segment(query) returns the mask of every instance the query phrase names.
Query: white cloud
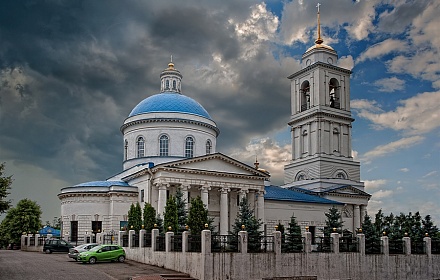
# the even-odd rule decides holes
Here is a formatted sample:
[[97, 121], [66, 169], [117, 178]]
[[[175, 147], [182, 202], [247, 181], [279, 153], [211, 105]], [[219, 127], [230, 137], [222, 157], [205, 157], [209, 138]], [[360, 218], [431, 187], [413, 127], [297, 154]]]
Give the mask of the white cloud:
[[406, 172], [404, 173], [409, 172], [409, 169], [407, 168], [401, 168], [400, 171], [402, 172]]
[[394, 39], [387, 39], [370, 47], [364, 52], [360, 54], [358, 58], [356, 59], [356, 63], [358, 63], [371, 59], [379, 58], [385, 55], [396, 52], [405, 52], [408, 48], [408, 46], [406, 42], [400, 40]]
[[434, 171], [430, 172], [424, 175], [422, 178], [426, 178], [434, 175], [438, 173], [438, 171]]
[[343, 68], [351, 70], [354, 66], [354, 61], [352, 56], [350, 55], [346, 56], [343, 56], [338, 59], [338, 65]]
[[410, 147], [420, 143], [424, 138], [425, 137], [417, 136], [411, 136], [413, 137], [403, 138], [398, 140], [387, 144], [375, 147], [374, 149], [367, 152], [362, 156], [362, 161], [370, 162], [371, 160], [375, 158], [384, 156], [388, 154], [402, 149], [406, 149]]
[[380, 190], [376, 192], [375, 191], [372, 195], [372, 198], [377, 199], [379, 199], [391, 196], [393, 193], [393, 191], [391, 190]]
[[383, 179], [380, 179], [376, 180], [368, 180], [364, 181], [365, 185], [365, 189], [368, 191], [370, 191], [374, 189], [377, 189], [382, 186], [386, 184], [387, 182], [388, 181]]
[[394, 77], [389, 78], [385, 78], [377, 80], [374, 84], [378, 89], [380, 92], [391, 92], [395, 91], [402, 90], [404, 89], [405, 81], [398, 78], [394, 76]]
[[363, 118], [370, 120], [377, 129], [390, 128], [394, 130], [400, 130], [410, 134], [421, 134], [430, 132], [440, 126], [440, 122], [438, 120], [440, 116], [440, 91], [435, 92], [428, 92], [422, 93], [408, 99], [400, 101], [401, 106], [397, 107], [394, 111], [385, 112], [381, 112], [381, 108], [377, 106], [377, 103], [373, 101], [361, 100], [353, 100], [351, 103], [352, 108], [359, 110], [358, 115]]

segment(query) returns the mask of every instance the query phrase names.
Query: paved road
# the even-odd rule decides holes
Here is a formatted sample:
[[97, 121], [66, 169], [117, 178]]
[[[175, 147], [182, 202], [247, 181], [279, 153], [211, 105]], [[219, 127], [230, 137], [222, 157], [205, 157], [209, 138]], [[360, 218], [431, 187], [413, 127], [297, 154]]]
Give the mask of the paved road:
[[15, 250], [0, 250], [0, 280], [22, 280], [26, 279], [33, 280], [48, 280], [63, 279], [86, 280], [94, 279], [99, 280], [127, 280], [134, 276], [147, 275], [154, 275], [170, 273], [175, 273], [175, 271], [139, 263], [133, 261], [127, 260], [123, 263], [99, 263], [92, 265], [79, 263], [70, 258], [64, 253], [60, 253], [46, 254], [38, 252], [27, 252]]

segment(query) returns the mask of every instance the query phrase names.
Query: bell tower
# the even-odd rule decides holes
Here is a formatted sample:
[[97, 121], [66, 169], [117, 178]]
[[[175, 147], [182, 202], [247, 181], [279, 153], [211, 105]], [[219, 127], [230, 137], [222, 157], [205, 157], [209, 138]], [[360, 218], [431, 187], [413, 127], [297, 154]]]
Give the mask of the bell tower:
[[289, 76], [291, 83], [291, 116], [288, 124], [291, 128], [292, 146], [292, 158], [290, 163], [285, 166], [285, 184], [289, 186], [296, 186], [310, 190], [319, 191], [336, 184], [344, 184], [356, 187], [362, 190], [364, 186], [360, 179], [360, 163], [354, 161], [351, 154], [352, 150], [352, 142], [351, 131], [353, 119], [350, 110], [350, 70], [338, 66], [338, 56], [336, 51], [331, 47], [325, 44], [321, 37], [319, 4], [318, 3], [317, 24], [317, 38], [314, 45], [302, 55], [301, 70]]

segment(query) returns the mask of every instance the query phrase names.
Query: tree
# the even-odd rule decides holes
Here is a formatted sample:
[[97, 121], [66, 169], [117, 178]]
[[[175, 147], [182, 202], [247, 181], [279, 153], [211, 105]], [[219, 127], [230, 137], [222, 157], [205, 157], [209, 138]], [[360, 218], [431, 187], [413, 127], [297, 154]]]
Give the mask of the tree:
[[45, 226], [47, 226], [51, 227], [55, 229], [61, 229], [61, 217], [55, 217], [54, 216], [53, 221], [51, 225], [50, 221], [46, 221]]
[[191, 199], [191, 204], [188, 215], [187, 224], [190, 228], [191, 234], [196, 235], [200, 235], [202, 230], [206, 229], [204, 224], [208, 224], [208, 229], [213, 230], [212, 223], [212, 219], [210, 219], [208, 215], [208, 211], [205, 207], [202, 200], [201, 200], [200, 196], [196, 196], [198, 197]]
[[145, 203], [144, 205], [143, 220], [144, 228], [147, 232], [151, 233], [151, 230], [155, 227], [153, 226], [157, 223], [156, 218], [156, 211], [152, 205], [148, 203]]
[[178, 217], [176, 201], [174, 196], [170, 195], [170, 196], [167, 201], [165, 208], [164, 217], [164, 228], [165, 232], [169, 231], [169, 227], [171, 227], [171, 231], [175, 232], [176, 234], [178, 231]]
[[434, 224], [432, 220], [430, 215], [426, 215], [424, 219], [422, 220], [423, 228], [422, 226], [422, 231], [430, 237], [434, 239], [437, 238], [439, 231], [439, 229]]
[[141, 229], [142, 223], [142, 211], [139, 202], [137, 202], [136, 205], [133, 204], [132, 203], [128, 212], [128, 229], [138, 231]]
[[376, 230], [375, 226], [372, 222], [371, 218], [369, 215], [365, 215], [364, 220], [362, 224], [362, 233], [364, 234], [365, 238], [365, 249], [367, 253], [379, 253], [380, 251], [380, 239], [381, 233]]
[[11, 200], [6, 200], [6, 197], [10, 194], [9, 189], [10, 191], [11, 187], [13, 181], [12, 176], [3, 176], [4, 169], [5, 167], [5, 163], [1, 163], [0, 166], [0, 214], [4, 213], [10, 208], [11, 204]]
[[156, 227], [159, 231], [159, 233], [163, 233], [164, 229], [163, 228], [163, 220], [160, 214], [157, 214], [156, 219], [156, 224], [154, 225], [156, 225], [155, 229]]
[[239, 211], [233, 225], [233, 229], [232, 234], [234, 235], [238, 235], [238, 232], [243, 230], [242, 227], [244, 224], [244, 229], [248, 234], [248, 250], [253, 251], [257, 250], [261, 247], [260, 242], [263, 232], [259, 230], [263, 223], [255, 217], [254, 212], [250, 207], [246, 198], [243, 198], [240, 202], [239, 207]]
[[40, 218], [42, 213], [40, 206], [35, 202], [28, 199], [23, 199], [18, 202], [16, 207], [10, 208], [7, 213], [5, 218], [0, 225], [0, 231], [1, 241], [2, 245], [12, 243], [20, 244], [21, 236], [24, 233], [37, 233], [42, 226]]
[[327, 216], [326, 225], [323, 231], [324, 232], [324, 236], [330, 236], [331, 233], [335, 232], [334, 229], [340, 234], [342, 233], [342, 229], [343, 223], [342, 219], [341, 214], [338, 209], [333, 206], [333, 207], [329, 209], [329, 212], [325, 213], [326, 218]]
[[187, 212], [186, 208], [187, 202], [184, 198], [183, 200], [183, 193], [181, 190], [181, 188], [178, 188], [176, 194], [176, 201], [178, 220], [178, 232], [182, 232], [185, 230], [185, 226], [187, 222]]
[[286, 237], [286, 242], [284, 247], [285, 251], [290, 252], [301, 252], [303, 248], [302, 241], [301, 229], [297, 222], [293, 212], [290, 220], [288, 229], [288, 233]]

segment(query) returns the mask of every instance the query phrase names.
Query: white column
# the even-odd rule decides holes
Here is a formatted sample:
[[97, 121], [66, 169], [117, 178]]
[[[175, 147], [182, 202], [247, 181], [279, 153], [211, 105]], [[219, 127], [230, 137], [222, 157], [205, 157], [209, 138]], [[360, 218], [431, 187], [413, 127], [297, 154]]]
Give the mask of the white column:
[[293, 127], [291, 128], [292, 134], [292, 160], [295, 160], [296, 159], [295, 144], [295, 128]]
[[347, 146], [348, 150], [348, 157], [351, 157], [352, 156], [351, 137], [351, 133], [352, 125], [348, 125], [348, 148]]
[[201, 192], [201, 197], [203, 204], [207, 207], [205, 208], [209, 209], [208, 205], [209, 201], [209, 190], [211, 190], [211, 188], [206, 184], [200, 188]]
[[329, 140], [330, 144], [329, 142], [330, 147], [329, 150], [329, 154], [333, 155], [334, 151], [333, 140], [333, 122], [330, 122]]
[[362, 225], [363, 222], [365, 218], [366, 212], [366, 206], [364, 205], [360, 205], [360, 224]]
[[228, 194], [230, 190], [229, 188], [223, 188], [221, 189], [220, 200], [220, 235], [224, 235], [228, 234], [229, 225], [228, 224], [228, 204], [229, 206], [228, 199]]
[[361, 225], [360, 220], [360, 206], [358, 205], [354, 205], [353, 220], [353, 225], [354, 227], [353, 232], [356, 232], [357, 229], [360, 228]]
[[167, 184], [163, 184], [163, 183], [158, 185], [158, 200], [157, 213], [161, 215], [162, 219], [164, 213], [166, 202], [166, 196]]
[[311, 123], [309, 123], [308, 126], [308, 144], [307, 142], [308, 148], [308, 156], [311, 156], [312, 154], [312, 150], [311, 135]]
[[189, 199], [189, 195], [188, 195], [190, 187], [189, 185], [183, 185], [181, 186], [181, 190], [183, 194], [183, 195], [182, 199], [186, 202], [185, 207], [186, 210], [188, 210], [188, 206], [189, 202], [188, 197]]
[[[264, 191], [260, 191], [258, 192], [257, 207], [258, 211], [257, 212], [258, 217], [256, 218], [260, 219], [263, 224], [265, 220], [264, 205]], [[264, 224], [261, 226], [264, 227]]]
[[339, 145], [340, 145], [339, 149], [340, 155], [344, 155], [344, 146], [345, 148], [343, 141], [344, 143], [343, 138], [343, 125], [341, 124], [339, 124], [339, 136], [338, 134], [339, 140]]

